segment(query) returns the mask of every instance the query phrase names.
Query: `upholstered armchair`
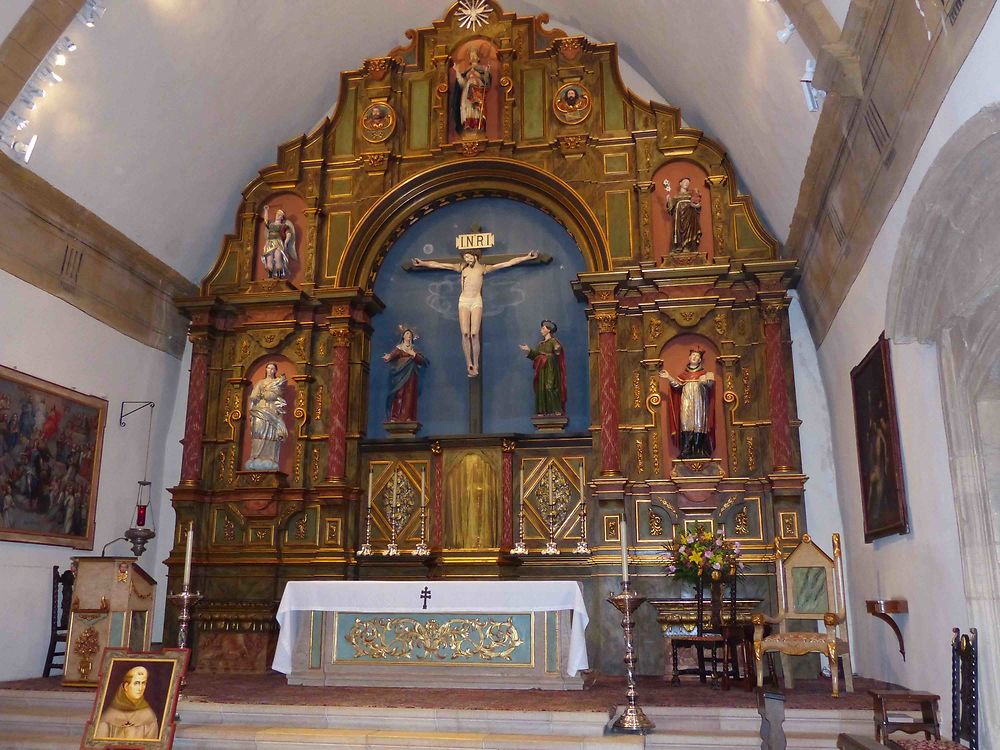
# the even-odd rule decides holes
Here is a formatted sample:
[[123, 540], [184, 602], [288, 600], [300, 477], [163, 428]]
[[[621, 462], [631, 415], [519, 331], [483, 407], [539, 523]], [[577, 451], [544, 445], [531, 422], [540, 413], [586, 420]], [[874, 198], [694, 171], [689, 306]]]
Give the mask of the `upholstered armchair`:
[[[847, 691], [853, 693], [853, 685], [839, 534], [833, 534], [833, 558], [828, 557], [805, 533], [800, 544], [783, 561], [780, 538], [775, 543], [776, 574], [778, 593], [778, 612], [776, 617], [759, 614], [753, 615], [755, 656], [758, 688], [763, 686], [762, 662], [765, 654], [776, 651], [780, 655], [785, 688], [794, 688], [790, 656], [819, 652], [829, 656], [832, 679], [832, 696], [839, 697], [838, 659], [842, 659]], [[814, 621], [823, 620], [823, 626], [818, 633], [792, 629], [790, 625], [797, 621]], [[765, 623], [775, 626], [770, 635], [764, 636]]]

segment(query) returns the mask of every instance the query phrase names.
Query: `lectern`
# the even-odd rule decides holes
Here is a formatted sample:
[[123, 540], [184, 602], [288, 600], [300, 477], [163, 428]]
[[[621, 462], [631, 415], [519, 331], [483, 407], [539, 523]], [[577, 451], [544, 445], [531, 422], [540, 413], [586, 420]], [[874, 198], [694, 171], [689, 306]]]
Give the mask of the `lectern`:
[[122, 647], [143, 651], [149, 651], [156, 584], [152, 577], [137, 565], [135, 557], [78, 557], [73, 559], [76, 575], [67, 641], [67, 650], [62, 686], [97, 686], [99, 675], [100, 654], [105, 647]]

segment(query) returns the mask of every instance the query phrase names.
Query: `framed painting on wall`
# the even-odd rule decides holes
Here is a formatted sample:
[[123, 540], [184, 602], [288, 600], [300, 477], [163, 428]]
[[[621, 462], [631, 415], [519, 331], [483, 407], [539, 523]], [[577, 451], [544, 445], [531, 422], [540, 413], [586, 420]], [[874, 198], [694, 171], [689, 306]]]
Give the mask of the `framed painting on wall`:
[[883, 332], [874, 346], [851, 373], [862, 498], [865, 543], [869, 543], [878, 538], [894, 534], [908, 533], [908, 523], [898, 424], [893, 385], [889, 344]]
[[0, 540], [58, 545], [90, 550], [94, 544], [95, 515], [104, 428], [106, 422], [107, 402], [0, 365]]
[[137, 652], [122, 648], [106, 648], [102, 653], [100, 678], [91, 716], [86, 725], [81, 748], [128, 750], [145, 748], [149, 750], [170, 750], [175, 730], [175, 715], [181, 680], [186, 671], [190, 654], [188, 649], [166, 649], [161, 652]]

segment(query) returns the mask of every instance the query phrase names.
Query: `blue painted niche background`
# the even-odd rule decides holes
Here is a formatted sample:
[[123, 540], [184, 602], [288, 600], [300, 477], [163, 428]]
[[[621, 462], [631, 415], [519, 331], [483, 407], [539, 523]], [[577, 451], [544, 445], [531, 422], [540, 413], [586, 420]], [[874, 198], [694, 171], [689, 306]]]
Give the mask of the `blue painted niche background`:
[[584, 308], [571, 291], [571, 283], [586, 267], [580, 251], [566, 230], [543, 211], [511, 199], [478, 197], [438, 209], [409, 228], [392, 246], [376, 279], [375, 292], [387, 308], [373, 320], [368, 437], [387, 437], [384, 425], [389, 366], [381, 358], [399, 342], [398, 325], [414, 327], [419, 337], [415, 346], [431, 363], [421, 370], [422, 383], [417, 416], [422, 425], [420, 435], [462, 434], [468, 432], [468, 387], [457, 312], [460, 283], [459, 273], [435, 270], [406, 272], [401, 265], [412, 257], [437, 260], [456, 259], [455, 238], [476, 226], [495, 235], [495, 245], [483, 255], [521, 254], [535, 250], [553, 257], [547, 265], [521, 265], [488, 274], [484, 280], [481, 371], [484, 382], [483, 427], [485, 433], [535, 432], [530, 420], [534, 411], [532, 364], [517, 347], [521, 342], [533, 346], [540, 340], [539, 323], [544, 317], [554, 320], [559, 327], [556, 335], [566, 350], [569, 423], [565, 433], [586, 434], [589, 427], [589, 380], [587, 326]]

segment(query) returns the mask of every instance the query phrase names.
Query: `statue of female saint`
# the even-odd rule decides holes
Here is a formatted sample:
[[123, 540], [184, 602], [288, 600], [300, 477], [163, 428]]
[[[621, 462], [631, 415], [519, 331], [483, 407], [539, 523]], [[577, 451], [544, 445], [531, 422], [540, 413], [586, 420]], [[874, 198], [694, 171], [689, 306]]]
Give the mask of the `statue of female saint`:
[[474, 48], [469, 55], [469, 65], [463, 72], [453, 63], [456, 85], [454, 96], [455, 106], [455, 131], [460, 134], [466, 131], [481, 132], [486, 130], [487, 115], [486, 106], [486, 96], [492, 81], [492, 74], [488, 65], [481, 64], [479, 54]]
[[675, 377], [664, 370], [659, 370], [659, 376], [669, 382], [671, 388], [668, 409], [671, 437], [680, 449], [679, 459], [696, 459], [711, 458], [714, 447], [714, 413], [711, 394], [714, 383], [714, 373], [705, 370], [703, 366], [704, 350], [691, 348], [686, 369]]
[[401, 327], [401, 340], [391, 352], [383, 355], [383, 361], [390, 363], [389, 380], [389, 391], [386, 401], [386, 421], [390, 423], [397, 422], [417, 422], [417, 402], [419, 391], [419, 382], [418, 369], [427, 366], [428, 362], [414, 347], [415, 336], [412, 329]]
[[674, 196], [669, 180], [664, 180], [663, 185], [667, 196], [666, 207], [673, 220], [671, 251], [676, 252], [696, 251], [700, 244], [702, 233], [700, 222], [701, 205], [702, 197], [699, 190], [690, 191], [691, 178], [685, 177], [680, 180], [678, 193]]
[[251, 454], [244, 466], [244, 470], [259, 471], [276, 471], [279, 467], [279, 454], [282, 442], [288, 437], [288, 431], [284, 421], [285, 408], [287, 403], [283, 396], [283, 391], [287, 381], [285, 375], [277, 376], [277, 364], [270, 362], [265, 366], [265, 376], [254, 384], [249, 400], [249, 411], [251, 434]]
[[567, 397], [565, 355], [562, 345], [554, 336], [558, 327], [552, 320], [542, 320], [540, 326], [541, 341], [534, 349], [523, 343], [520, 348], [532, 362], [534, 369], [535, 413], [540, 416], [565, 414], [565, 406]]
[[295, 230], [282, 208], [276, 211], [274, 220], [270, 222], [268, 217], [269, 207], [265, 206], [261, 217], [266, 231], [265, 241], [261, 258], [269, 278], [287, 278], [290, 261], [297, 259]]

